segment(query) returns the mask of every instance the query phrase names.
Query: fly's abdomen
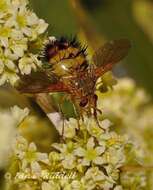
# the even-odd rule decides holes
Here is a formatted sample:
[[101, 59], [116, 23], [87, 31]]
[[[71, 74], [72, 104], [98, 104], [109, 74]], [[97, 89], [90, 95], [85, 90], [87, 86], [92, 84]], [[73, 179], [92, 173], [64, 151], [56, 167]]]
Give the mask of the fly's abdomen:
[[87, 64], [86, 57], [85, 48], [82, 48], [80, 44], [77, 42], [75, 38], [71, 40], [64, 38], [63, 37], [59, 39], [55, 39], [54, 41], [49, 41], [48, 45], [47, 43], [44, 52], [44, 56], [50, 68], [51, 66], [53, 73], [54, 73], [59, 76], [63, 76], [70, 75], [80, 70], [85, 69], [88, 67], [88, 62]]

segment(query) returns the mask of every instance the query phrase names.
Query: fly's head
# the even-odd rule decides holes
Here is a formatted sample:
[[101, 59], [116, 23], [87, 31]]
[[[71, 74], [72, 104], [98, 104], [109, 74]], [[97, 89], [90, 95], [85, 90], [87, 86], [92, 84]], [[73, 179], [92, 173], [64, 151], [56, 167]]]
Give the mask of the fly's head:
[[76, 95], [76, 99], [77, 97], [79, 101], [79, 106], [82, 108], [89, 107], [90, 102], [91, 102], [93, 97], [95, 93], [95, 90], [96, 82], [95, 78], [90, 76], [88, 72], [84, 72], [84, 76], [83, 76], [80, 78], [78, 77], [75, 82]]

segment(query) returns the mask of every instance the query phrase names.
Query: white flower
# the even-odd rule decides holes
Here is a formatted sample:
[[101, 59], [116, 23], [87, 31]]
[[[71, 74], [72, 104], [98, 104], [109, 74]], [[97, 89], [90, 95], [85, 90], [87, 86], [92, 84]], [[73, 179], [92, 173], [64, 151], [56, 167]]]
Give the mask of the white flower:
[[21, 109], [17, 108], [17, 106], [14, 107], [18, 110], [18, 116], [14, 117], [14, 113], [13, 115], [12, 111], [7, 110], [0, 113], [0, 147], [0, 168], [5, 166], [9, 159], [9, 157], [11, 153], [12, 145], [15, 138], [17, 132], [16, 129], [18, 123], [21, 122], [21, 117], [22, 115], [22, 120], [25, 116], [26, 115], [22, 113], [25, 112]]
[[0, 76], [0, 85], [2, 85], [7, 82], [11, 84], [12, 85], [16, 84], [16, 83], [19, 79], [18, 75], [14, 72], [9, 71], [5, 71], [3, 74], [3, 75]]
[[0, 40], [1, 44], [5, 47], [8, 47], [8, 39], [11, 33], [11, 28], [4, 26], [6, 25], [2, 26], [0, 24]]
[[110, 183], [106, 181], [105, 183], [104, 181], [103, 188], [105, 190], [109, 190], [113, 188], [113, 183]]
[[0, 168], [5, 166], [7, 164], [9, 157], [9, 156], [11, 149], [11, 145], [16, 133], [16, 131], [15, 127], [16, 127], [13, 117], [12, 118], [9, 112], [5, 112], [7, 113], [0, 113], [0, 124], [1, 122], [0, 127]]
[[106, 179], [109, 181], [111, 181], [112, 184], [112, 182], [115, 183], [115, 180], [116, 182], [119, 178], [120, 172], [118, 168], [117, 170], [117, 167], [111, 164], [108, 164], [104, 166], [105, 170], [105, 172], [108, 174], [106, 175], [110, 177]]
[[49, 182], [43, 182], [41, 188], [42, 186], [42, 190], [60, 190], [61, 189], [59, 184], [55, 182], [50, 180]]
[[25, 138], [18, 134], [17, 134], [15, 139], [14, 140], [12, 144], [12, 147], [14, 154], [20, 157], [23, 157], [23, 152], [25, 152], [27, 150], [28, 146], [28, 142]]
[[29, 167], [27, 166], [30, 164], [31, 171], [35, 174], [40, 176], [41, 174], [41, 168], [40, 164], [41, 162], [46, 164], [50, 164], [49, 163], [48, 155], [46, 153], [42, 153], [38, 152], [37, 151], [36, 145], [32, 142], [33, 143], [30, 143], [26, 150], [22, 151], [19, 153], [18, 154], [19, 159], [21, 159], [22, 163], [22, 170], [24, 170]]
[[123, 190], [122, 186], [118, 185], [113, 189], [116, 190]]
[[55, 149], [60, 151], [60, 156], [62, 163], [63, 167], [67, 169], [71, 169], [75, 167], [76, 167], [76, 159], [74, 154], [73, 156], [74, 144], [71, 142], [70, 141], [67, 145], [65, 144], [59, 144], [55, 143], [52, 145]]
[[21, 123], [25, 117], [27, 117], [29, 113], [29, 109], [27, 108], [22, 109], [17, 106], [15, 106], [11, 108], [11, 111], [14, 118], [17, 122], [17, 123]]
[[62, 161], [62, 164], [64, 168], [69, 169], [73, 169], [76, 165], [76, 159], [74, 155], [70, 154], [69, 154], [66, 156], [65, 157]]
[[97, 187], [98, 187], [105, 190], [108, 190], [112, 188], [114, 183], [115, 183], [111, 178], [105, 175], [104, 174], [98, 167], [93, 167], [89, 168], [85, 174], [84, 179], [87, 182], [85, 183], [89, 183], [90, 184], [90, 188], [94, 190], [96, 186]]
[[0, 12], [5, 12], [6, 11], [8, 7], [8, 2], [10, 1], [5, 0], [1, 0], [0, 3]]
[[[100, 137], [103, 132], [103, 131], [99, 126], [98, 128], [96, 122], [94, 118], [89, 118], [85, 117], [85, 119], [83, 123], [82, 122], [83, 127], [86, 123], [86, 126], [84, 126], [88, 128], [87, 129], [90, 135], [96, 137], [96, 138]], [[101, 123], [100, 121], [100, 124], [102, 127]]]
[[87, 180], [92, 179], [94, 181], [104, 181], [106, 177], [102, 171], [100, 171], [98, 167], [93, 167], [89, 169], [88, 169], [86, 173], [85, 174], [85, 179]]
[[78, 127], [78, 122], [77, 124], [76, 119], [72, 118], [68, 119], [70, 120], [65, 120], [60, 122], [58, 128], [57, 126], [57, 130], [58, 130], [60, 134], [62, 134], [63, 126], [64, 124], [64, 132], [63, 136], [66, 138], [71, 138], [72, 140], [73, 136], [74, 138], [76, 134], [76, 130]]
[[36, 68], [36, 64], [35, 64], [33, 59], [31, 58], [33, 57], [29, 57], [28, 56], [21, 58], [19, 61], [19, 69], [20, 69], [22, 74], [26, 74], [26, 75], [30, 74], [32, 70], [36, 70], [37, 66]]
[[[28, 5], [29, 1], [25, 0], [1, 0], [0, 3], [0, 86], [7, 82], [14, 86], [19, 78], [18, 75], [19, 69], [22, 74], [30, 74], [31, 70], [36, 70], [38, 65], [40, 66], [41, 62], [35, 59], [38, 57], [38, 52], [41, 47], [43, 43], [43, 36], [41, 39], [40, 35], [44, 33], [48, 26], [48, 24], [44, 22], [44, 20], [38, 18], [36, 14], [28, 9]], [[30, 44], [36, 43], [38, 39], [40, 47], [34, 47]], [[37, 54], [32, 53], [36, 49]]]
[[78, 156], [83, 158], [82, 161], [82, 165], [89, 166], [91, 162], [97, 165], [101, 165], [103, 162], [101, 155], [103, 152], [104, 154], [105, 148], [106, 147], [100, 146], [95, 147], [95, 144], [94, 139], [92, 136], [88, 141], [86, 147], [86, 149], [85, 149], [81, 147], [77, 148], [74, 152], [74, 154]]
[[48, 26], [48, 24], [43, 21], [45, 20], [41, 19], [40, 18], [39, 23], [36, 28], [36, 33], [37, 31], [39, 35], [40, 34], [44, 33]]
[[112, 122], [107, 119], [105, 119], [101, 121], [99, 121], [99, 123], [101, 127], [100, 129], [99, 125], [98, 127], [97, 124], [94, 118], [90, 117], [92, 118], [89, 118], [85, 117], [84, 124], [85, 122], [88, 131], [90, 135], [95, 136], [97, 138], [98, 138], [105, 132], [101, 129], [107, 130], [109, 130], [109, 128], [112, 124]]
[[105, 119], [101, 121], [102, 128], [104, 128], [105, 130], [109, 130], [108, 129], [112, 124], [112, 123], [109, 119]]
[[117, 149], [116, 149], [112, 147], [110, 147], [107, 152], [104, 153], [102, 157], [103, 163], [110, 164], [114, 165], [117, 169], [118, 168], [122, 166], [125, 162], [125, 157], [123, 148]]
[[10, 59], [13, 58], [14, 55], [14, 59], [18, 60], [17, 59], [24, 56], [24, 54], [28, 47], [27, 46], [27, 39], [23, 37], [21, 41], [21, 38], [20, 40], [10, 39], [9, 41], [9, 45], [8, 43], [9, 49], [11, 51], [6, 51], [6, 54]]

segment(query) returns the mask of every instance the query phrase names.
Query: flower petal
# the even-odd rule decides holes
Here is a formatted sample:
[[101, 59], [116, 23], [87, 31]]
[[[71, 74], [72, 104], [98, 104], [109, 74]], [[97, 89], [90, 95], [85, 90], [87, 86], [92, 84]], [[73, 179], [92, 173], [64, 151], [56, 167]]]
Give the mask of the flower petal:
[[80, 157], [83, 157], [85, 154], [85, 149], [84, 149], [80, 147], [74, 150], [74, 155], [76, 155]]
[[64, 160], [62, 162], [63, 167], [67, 169], [72, 169], [76, 166], [75, 163], [75, 157], [74, 156], [70, 154], [71, 155], [66, 156]]
[[90, 165], [90, 161], [84, 158], [82, 161], [82, 165], [85, 166], [89, 166]]
[[49, 161], [47, 153], [37, 153], [37, 160], [40, 161], [45, 162], [43, 163], [49, 164]]
[[37, 149], [35, 143], [31, 142], [33, 143], [30, 143], [29, 147], [29, 151], [36, 151]]
[[31, 165], [32, 172], [37, 175], [40, 175], [41, 173], [41, 168], [39, 164], [37, 163], [39, 162], [32, 162]]
[[103, 146], [99, 146], [95, 148], [95, 149], [97, 153], [97, 155], [101, 155], [105, 150], [105, 147]]
[[89, 149], [94, 148], [95, 144], [94, 139], [92, 136], [91, 139], [90, 137], [87, 143], [87, 149]]
[[103, 158], [99, 156], [97, 157], [93, 160], [93, 164], [94, 163], [98, 165], [102, 165], [104, 162]]

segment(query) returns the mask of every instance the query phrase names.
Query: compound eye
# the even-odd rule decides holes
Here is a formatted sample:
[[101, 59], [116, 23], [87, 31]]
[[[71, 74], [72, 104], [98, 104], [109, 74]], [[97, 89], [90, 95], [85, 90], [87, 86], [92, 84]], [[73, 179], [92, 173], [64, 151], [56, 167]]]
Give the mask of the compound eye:
[[81, 100], [79, 105], [81, 106], [79, 107], [85, 107], [88, 103], [88, 98], [86, 97]]

